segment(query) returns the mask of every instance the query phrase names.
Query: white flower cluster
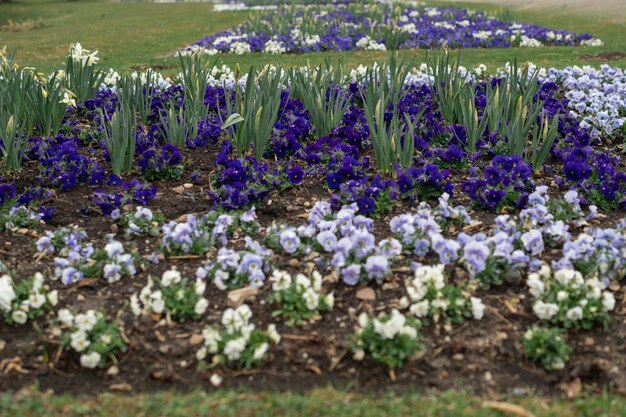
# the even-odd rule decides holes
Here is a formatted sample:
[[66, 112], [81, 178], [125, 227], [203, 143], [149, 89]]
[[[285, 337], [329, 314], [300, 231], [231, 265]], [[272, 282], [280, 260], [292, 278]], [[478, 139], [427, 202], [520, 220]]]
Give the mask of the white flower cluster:
[[286, 52], [286, 48], [282, 42], [273, 39], [269, 39], [264, 45], [263, 51], [264, 53], [275, 54], [282, 54]]
[[472, 35], [474, 38], [482, 40], [487, 40], [492, 34], [492, 32], [490, 31], [481, 31], [483, 30], [475, 32]]
[[599, 47], [604, 45], [604, 42], [600, 39], [596, 38], [592, 38], [590, 39], [582, 40], [580, 44], [582, 45], [580, 46], [595, 47]]
[[483, 319], [485, 306], [480, 299], [447, 284], [444, 270], [445, 264], [431, 266], [421, 265], [416, 268], [414, 278], [406, 283], [408, 298], [404, 297], [399, 301], [402, 307], [409, 307], [409, 311], [418, 318], [433, 317], [436, 322], [441, 315], [453, 321], [460, 321], [466, 316], [470, 316], [477, 320]]
[[358, 322], [360, 329], [357, 331], [360, 332], [367, 327], [370, 322], [373, 324], [373, 328], [376, 334], [386, 341], [400, 335], [406, 335], [415, 340], [418, 336], [417, 331], [415, 327], [407, 324], [406, 316], [396, 309], [393, 309], [390, 315], [382, 315], [374, 318], [370, 317], [365, 313], [361, 313], [358, 318]]
[[197, 45], [192, 45], [187, 48], [187, 49], [177, 51], [179, 52], [177, 53], [183, 56], [198, 54], [203, 54], [211, 56], [216, 55], [220, 53], [220, 51], [214, 48], [207, 48]]
[[241, 55], [252, 52], [251, 51], [251, 47], [249, 43], [240, 41], [236, 41], [238, 42], [234, 42], [230, 45], [230, 49], [229, 52], [237, 55]]
[[85, 368], [91, 369], [95, 368], [101, 364], [108, 354], [114, 354], [116, 351], [125, 349], [125, 344], [121, 341], [120, 332], [118, 327], [105, 321], [104, 315], [100, 312], [93, 310], [89, 310], [83, 313], [79, 313], [75, 315], [68, 309], [62, 309], [58, 311], [58, 320], [63, 328], [63, 345], [66, 349], [70, 348], [80, 354], [80, 364]]
[[[538, 72], [538, 78], [541, 82], [548, 74], [548, 70], [538, 65], [531, 62], [527, 62], [526, 64], [528, 68], [528, 75], [529, 79], [537, 70]], [[507, 61], [504, 66], [497, 68], [496, 73], [496, 77], [505, 78], [510, 81], [512, 73], [514, 68], [510, 61]], [[522, 76], [521, 70], [518, 74], [518, 76]]]
[[242, 3], [215, 3], [213, 6], [213, 11], [217, 12], [230, 11], [255, 10], [274, 10], [278, 8], [278, 5], [249, 5], [245, 3], [241, 2]]
[[[275, 344], [279, 343], [281, 338], [273, 324], [269, 325], [266, 332], [259, 332], [250, 321], [253, 313], [245, 303], [235, 309], [229, 308], [224, 311], [221, 321], [224, 329], [221, 330], [209, 325], [203, 330], [204, 344], [198, 351], [196, 355], [198, 360], [204, 360], [208, 354], [219, 355], [214, 361], [243, 362], [248, 366], [265, 358], [271, 343]], [[250, 337], [256, 333], [254, 338]]]
[[29, 318], [36, 318], [42, 314], [44, 308], [57, 306], [58, 300], [58, 294], [56, 290], [48, 292], [47, 288], [44, 285], [44, 276], [38, 272], [30, 279], [24, 280], [16, 285], [8, 274], [0, 277], [0, 312], [4, 313], [6, 321], [10, 323], [25, 324]]
[[386, 51], [386, 47], [385, 44], [377, 42], [368, 36], [364, 36], [363, 38], [359, 39], [356, 43], [356, 48], [360, 49], [378, 51]]
[[[159, 282], [159, 287], [155, 288], [154, 281], [149, 276], [147, 285], [143, 288], [139, 294], [135, 293], [131, 296], [130, 302], [131, 310], [135, 316], [139, 316], [143, 314], [155, 314], [168, 313], [166, 306], [173, 303], [180, 304], [193, 303], [193, 313], [197, 316], [204, 314], [209, 304], [207, 299], [203, 297], [206, 289], [206, 285], [205, 281], [198, 279], [194, 282], [193, 293], [198, 297], [190, 297], [186, 294], [184, 285], [178, 285], [176, 291], [170, 292], [165, 289], [176, 286], [176, 284], [182, 284], [182, 277], [180, 272], [175, 270], [169, 270], [164, 272]], [[168, 297], [173, 297], [172, 303], [168, 303]], [[187, 307], [191, 311], [191, 305]]]
[[334, 302], [334, 295], [331, 293], [324, 295], [322, 292], [322, 276], [317, 270], [313, 271], [311, 275], [312, 279], [308, 278], [303, 274], [297, 274], [294, 279], [288, 272], [281, 270], [274, 270], [271, 277], [269, 279], [272, 283], [272, 288], [274, 292], [289, 291], [295, 283], [295, 289], [296, 293], [301, 296], [305, 303], [308, 310], [313, 311], [318, 310], [321, 303], [328, 307], [328, 309], [332, 309]]
[[[538, 40], [524, 35], [519, 36], [519, 46], [522, 47], [541, 47], [542, 43]], [[511, 38], [511, 42], [514, 42], [517, 38], [514, 34]]]
[[75, 61], [80, 62], [84, 66], [89, 67], [93, 65], [99, 61], [99, 57], [97, 57], [98, 51], [92, 52], [86, 49], [83, 49], [80, 43], [74, 43], [76, 44], [71, 44], [68, 53], [71, 58]]
[[[150, 81], [152, 82], [152, 86], [161, 91], [164, 90], [173, 85], [172, 80], [168, 77], [164, 77], [162, 74], [151, 69], [147, 69], [146, 71], [140, 72], [135, 71], [131, 74], [131, 78], [135, 81], [139, 77], [144, 85], [148, 82], [148, 70], [150, 73]], [[114, 91], [117, 84], [121, 77], [119, 73], [114, 70], [115, 69], [110, 68], [107, 73], [100, 87], [101, 90], [109, 88]], [[182, 55], [186, 55], [190, 54], [189, 51], [179, 51], [178, 53]], [[203, 50], [202, 53], [206, 53], [206, 50]]]
[[12, 311], [12, 303], [16, 297], [15, 292], [13, 288], [13, 281], [9, 275], [4, 275], [0, 277], [0, 310], [6, 313]]
[[[430, 74], [432, 74], [434, 70], [428, 68], [428, 64], [423, 63], [415, 67], [407, 74], [404, 84], [409, 85], [415, 85], [420, 86], [426, 84], [431, 84], [434, 80]], [[481, 64], [477, 67], [470, 70], [462, 66], [458, 66], [458, 72], [460, 76], [462, 76], [467, 83], [472, 83], [476, 81], [476, 79], [485, 73], [488, 68], [483, 64]], [[369, 69], [374, 70], [379, 67], [379, 64], [375, 62], [370, 66], [360, 65], [356, 68], [351, 69], [349, 78], [350, 82], [362, 82], [364, 79]]]
[[409, 23], [398, 27], [399, 31], [406, 33], [418, 33], [418, 29], [417, 31], [416, 26], [414, 23]]
[[319, 44], [321, 40], [320, 36], [315, 34], [303, 34], [300, 29], [297, 27], [291, 31], [291, 37], [296, 45], [308, 47], [313, 47]]
[[[445, 21], [439, 21], [433, 23], [433, 27], [440, 27], [449, 30], [453, 30], [456, 28], [455, 25]], [[491, 32], [487, 32], [489, 35], [486, 36], [490, 36]]]
[[529, 274], [526, 283], [532, 296], [535, 300], [533, 304], [533, 311], [539, 319], [561, 323], [568, 327], [577, 327], [590, 328], [594, 322], [607, 320], [607, 314], [615, 308], [615, 297], [596, 276], [585, 279], [579, 271], [562, 269], [553, 273], [549, 266], [543, 265], [538, 272]]

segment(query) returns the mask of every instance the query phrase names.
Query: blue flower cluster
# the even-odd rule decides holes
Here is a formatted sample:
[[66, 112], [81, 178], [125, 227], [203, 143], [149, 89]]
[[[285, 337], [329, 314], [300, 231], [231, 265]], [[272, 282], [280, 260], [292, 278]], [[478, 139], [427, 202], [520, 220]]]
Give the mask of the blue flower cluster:
[[356, 7], [337, 4], [332, 6], [315, 6], [291, 8], [281, 8], [267, 12], [235, 28], [208, 36], [189, 47], [186, 51], [202, 49], [208, 54], [227, 53], [241, 54], [255, 52], [274, 54], [335, 50], [342, 51], [355, 49], [376, 50], [385, 50], [401, 48], [432, 48], [446, 44], [455, 48], [470, 48], [533, 47], [545, 45], [602, 45], [600, 41], [587, 34], [579, 34], [523, 23], [502, 21], [482, 12], [449, 7], [442, 8], [430, 7], [407, 7], [397, 8], [392, 5], [360, 5]]

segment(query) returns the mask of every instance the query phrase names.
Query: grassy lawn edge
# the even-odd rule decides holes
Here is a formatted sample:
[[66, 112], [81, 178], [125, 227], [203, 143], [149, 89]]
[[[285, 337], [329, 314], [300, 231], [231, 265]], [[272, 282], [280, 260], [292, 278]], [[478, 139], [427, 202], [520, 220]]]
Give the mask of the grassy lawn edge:
[[572, 399], [549, 399], [536, 396], [507, 397], [491, 396], [479, 397], [452, 391], [441, 393], [424, 394], [406, 393], [402, 394], [386, 393], [371, 395], [332, 388], [318, 388], [304, 393], [286, 392], [255, 392], [244, 390], [221, 389], [211, 392], [195, 391], [184, 393], [169, 391], [146, 393], [106, 393], [95, 395], [78, 395], [42, 393], [36, 387], [15, 393], [0, 393], [0, 415], [28, 417], [44, 415], [48, 417], [109, 416], [121, 417], [142, 416], [177, 417], [210, 416], [312, 416], [340, 416], [344, 417], [361, 416], [367, 417], [394, 416], [489, 417], [493, 416], [544, 417], [626, 417], [626, 397], [604, 393]]

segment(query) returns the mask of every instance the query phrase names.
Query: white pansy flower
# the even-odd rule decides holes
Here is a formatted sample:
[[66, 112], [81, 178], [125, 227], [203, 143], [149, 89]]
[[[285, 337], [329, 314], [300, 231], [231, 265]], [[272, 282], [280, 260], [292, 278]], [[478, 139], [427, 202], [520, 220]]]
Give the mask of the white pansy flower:
[[581, 307], [577, 306], [570, 309], [566, 312], [566, 318], [569, 320], [574, 321], [581, 320], [583, 317], [583, 311]]
[[296, 284], [300, 290], [304, 290], [310, 288], [311, 286], [311, 280], [302, 274], [298, 274], [295, 280]]
[[269, 280], [273, 283], [272, 286], [273, 291], [280, 291], [288, 289], [291, 285], [291, 278], [290, 274], [284, 271], [279, 270], [275, 270]]
[[202, 298], [198, 300], [194, 307], [194, 310], [195, 314], [200, 315], [204, 314], [204, 313], [208, 307], [209, 304], [207, 300], [208, 299]]
[[64, 326], [69, 327], [73, 326], [74, 322], [74, 315], [67, 309], [62, 309], [58, 311], [57, 316], [59, 320]]
[[170, 286], [173, 283], [179, 283], [181, 280], [181, 275], [179, 271], [175, 270], [168, 270], [163, 273], [161, 280], [161, 285], [165, 286], [166, 287]]
[[241, 354], [245, 349], [246, 345], [246, 341], [242, 338], [236, 338], [238, 339], [229, 340], [225, 345], [223, 353], [225, 354], [229, 361], [235, 361], [241, 358]]
[[258, 361], [262, 359], [265, 355], [267, 352], [269, 348], [269, 344], [267, 343], [263, 343], [256, 347], [253, 353], [253, 360]]
[[46, 297], [51, 306], [56, 306], [58, 303], [58, 291], [56, 290], [54, 290], [47, 293]]
[[423, 300], [419, 302], [412, 305], [411, 306], [409, 311], [417, 317], [420, 318], [426, 317], [428, 314], [430, 306], [430, 304], [428, 300]]
[[197, 295], [203, 295], [206, 289], [206, 282], [200, 279], [195, 280], [194, 291]]
[[406, 325], [406, 326], [403, 327], [400, 333], [400, 334], [408, 336], [409, 338], [413, 340], [417, 339], [417, 331], [414, 327]]
[[315, 291], [321, 291], [323, 279], [321, 274], [316, 270], [315, 269], [312, 273], [312, 286]]
[[541, 278], [540, 279], [540, 274], [536, 273], [529, 274], [526, 284], [529, 288], [529, 292], [535, 297], [541, 296], [545, 290], [545, 285]]
[[277, 344], [281, 341], [281, 337], [277, 331], [276, 327], [274, 324], [270, 324], [269, 326], [268, 324], [267, 332], [268, 336], [273, 343]]
[[31, 307], [35, 309], [38, 309], [43, 306], [46, 302], [46, 297], [43, 295], [39, 293], [34, 293], [29, 296], [28, 301]]
[[12, 320], [16, 323], [21, 325], [26, 323], [26, 322], [28, 318], [26, 313], [22, 310], [16, 310], [12, 312]]
[[11, 277], [7, 275], [0, 276], [0, 310], [6, 312], [11, 311], [12, 307], [12, 303], [16, 296], [15, 292], [12, 285], [12, 281]]
[[139, 298], [136, 293], [135, 293], [131, 295], [130, 302], [130, 306], [132, 313], [136, 316], [140, 316], [142, 312], [142, 309], [139, 300]]
[[80, 355], [80, 362], [81, 366], [85, 368], [92, 369], [96, 368], [99, 364], [101, 360], [101, 355], [97, 352], [94, 351], [89, 353]]
[[614, 295], [610, 292], [606, 291], [602, 293], [603, 299], [602, 301], [605, 311], [611, 311], [614, 309], [616, 301]]
[[472, 314], [474, 319], [478, 320], [482, 319], [484, 315], [484, 311], [485, 307], [481, 299], [474, 297], [470, 298]]
[[303, 294], [303, 297], [306, 303], [307, 308], [310, 310], [315, 310], [318, 308], [319, 304], [319, 296], [312, 288], [308, 288]]
[[81, 313], [76, 315], [74, 319], [74, 323], [77, 328], [83, 332], [87, 332], [92, 330], [94, 325], [97, 323], [97, 316], [93, 310], [90, 310], [85, 313]]
[[72, 333], [70, 337], [71, 341], [70, 346], [77, 352], [81, 352], [87, 348], [91, 343], [87, 338], [87, 334], [84, 332], [79, 330], [79, 331]]
[[552, 303], [545, 303], [541, 300], [538, 301], [533, 304], [533, 311], [537, 316], [539, 318], [543, 320], [549, 320], [553, 318], [557, 314], [559, 309], [557, 305]]
[[330, 293], [326, 295], [324, 299], [325, 304], [331, 309], [334, 307], [334, 294], [332, 293]]
[[158, 298], [151, 301], [150, 308], [153, 312], [157, 314], [161, 314], [164, 310], [165, 306], [165, 302], [162, 298]]

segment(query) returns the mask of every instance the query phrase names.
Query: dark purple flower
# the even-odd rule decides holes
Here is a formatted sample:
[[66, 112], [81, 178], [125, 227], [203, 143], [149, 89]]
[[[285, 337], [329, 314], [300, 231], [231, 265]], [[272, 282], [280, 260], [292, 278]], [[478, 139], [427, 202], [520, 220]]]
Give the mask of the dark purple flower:
[[15, 198], [16, 194], [16, 190], [13, 183], [0, 183], [0, 206], [3, 206], [7, 201]]
[[375, 205], [376, 201], [374, 198], [370, 197], [363, 197], [358, 200], [357, 204], [359, 208], [359, 212], [364, 215], [366, 215], [371, 213], [376, 209]]
[[297, 185], [301, 183], [304, 177], [304, 173], [303, 169], [299, 166], [295, 166], [293, 167], [288, 169], [287, 171], [287, 175], [289, 179], [289, 180], [293, 185]]
[[401, 175], [398, 179], [398, 188], [401, 193], [406, 193], [412, 190], [412, 182], [408, 175]]
[[588, 165], [582, 162], [576, 161], [571, 161], [566, 163], [563, 169], [565, 176], [568, 180], [577, 182], [588, 178], [591, 176], [592, 170]]

